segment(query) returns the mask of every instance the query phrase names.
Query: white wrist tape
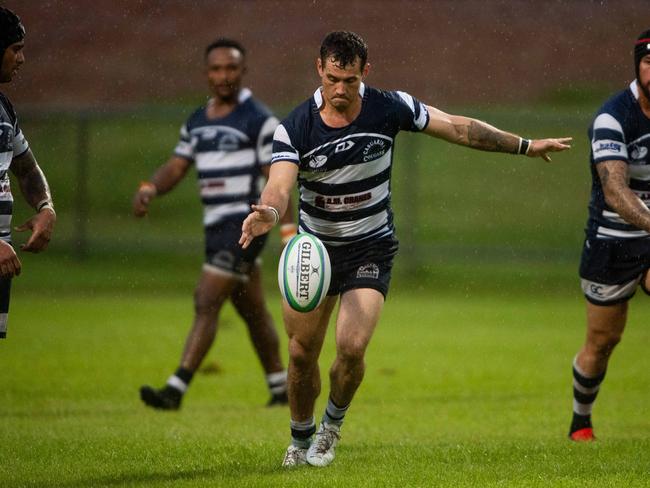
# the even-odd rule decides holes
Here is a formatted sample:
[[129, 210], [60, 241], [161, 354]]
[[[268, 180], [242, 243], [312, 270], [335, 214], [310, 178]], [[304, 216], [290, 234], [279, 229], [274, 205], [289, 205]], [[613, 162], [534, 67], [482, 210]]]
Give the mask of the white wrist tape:
[[38, 213], [44, 209], [49, 209], [52, 213], [56, 213], [53, 207], [53, 204], [49, 198], [43, 200], [37, 204], [36, 209]]
[[279, 222], [280, 218], [278, 210], [271, 206], [267, 206], [269, 210], [270, 210], [273, 212], [274, 216], [274, 220], [273, 225], [277, 224]]

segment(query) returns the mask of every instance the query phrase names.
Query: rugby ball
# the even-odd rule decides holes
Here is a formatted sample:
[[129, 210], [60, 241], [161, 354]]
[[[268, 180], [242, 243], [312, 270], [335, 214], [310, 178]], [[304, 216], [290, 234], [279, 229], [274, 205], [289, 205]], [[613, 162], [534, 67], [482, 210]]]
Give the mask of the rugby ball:
[[281, 255], [278, 268], [278, 282], [283, 297], [294, 310], [305, 313], [314, 310], [323, 300], [326, 296], [329, 288], [331, 276], [331, 267], [328, 253], [323, 243], [316, 237], [308, 233], [301, 233], [294, 236], [286, 245]]

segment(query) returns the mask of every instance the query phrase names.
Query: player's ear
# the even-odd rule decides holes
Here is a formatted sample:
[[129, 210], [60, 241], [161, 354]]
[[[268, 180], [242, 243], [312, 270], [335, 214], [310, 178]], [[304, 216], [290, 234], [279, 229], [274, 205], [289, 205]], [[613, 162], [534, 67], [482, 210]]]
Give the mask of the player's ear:
[[362, 78], [364, 78], [368, 76], [370, 69], [370, 63], [366, 62], [366, 63], [362, 71]]
[[320, 57], [319, 56], [316, 60], [316, 66], [319, 76], [323, 77], [323, 68], [322, 61]]

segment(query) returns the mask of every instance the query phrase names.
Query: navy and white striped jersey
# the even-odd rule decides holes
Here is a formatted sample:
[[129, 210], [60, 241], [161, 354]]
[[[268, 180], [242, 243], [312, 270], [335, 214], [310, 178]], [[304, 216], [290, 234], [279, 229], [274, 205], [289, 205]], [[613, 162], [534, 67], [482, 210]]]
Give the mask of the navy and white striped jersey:
[[176, 156], [185, 158], [195, 163], [201, 199], [204, 207], [204, 225], [208, 226], [227, 219], [244, 219], [250, 211], [250, 205], [258, 202], [261, 188], [261, 166], [270, 164], [273, 134], [278, 122], [266, 106], [252, 97], [250, 90], [244, 88], [239, 95], [239, 105], [226, 117], [208, 120], [205, 106], [195, 111], [181, 128], [179, 141], [174, 152]]
[[395, 137], [400, 130], [421, 131], [428, 125], [429, 116], [425, 106], [409, 94], [397, 91], [382, 91], [361, 84], [362, 109], [358, 117], [346, 127], [332, 129], [323, 122], [319, 110], [323, 102], [321, 91], [317, 89], [313, 96], [294, 110], [275, 130], [272, 162], [289, 161], [299, 165], [300, 210], [299, 215], [300, 231], [312, 233], [330, 246], [339, 246], [373, 238], [379, 238], [392, 235], [394, 231], [390, 200], [391, 196], [390, 179]]
[[19, 127], [15, 112], [10, 102], [4, 95], [0, 93], [0, 239], [7, 241], [11, 241], [11, 222], [13, 206], [13, 198], [10, 186], [9, 170], [11, 163], [14, 158], [23, 154], [29, 149], [29, 145], [22, 132]]
[[650, 207], [650, 120], [644, 115], [638, 102], [638, 88], [634, 80], [628, 88], [608, 100], [598, 112], [588, 132], [591, 142], [591, 158], [592, 188], [589, 209], [589, 218], [586, 231], [588, 238], [611, 239], [631, 239], [649, 237], [648, 233], [626, 222], [606, 203], [602, 186], [595, 166], [599, 163], [611, 160], [621, 160], [629, 165], [629, 187], [646, 205]]

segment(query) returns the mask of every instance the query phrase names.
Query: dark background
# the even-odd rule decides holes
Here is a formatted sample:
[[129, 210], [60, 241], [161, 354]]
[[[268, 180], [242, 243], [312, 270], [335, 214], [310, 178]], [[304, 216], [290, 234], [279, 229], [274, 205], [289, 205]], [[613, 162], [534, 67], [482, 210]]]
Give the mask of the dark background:
[[633, 77], [632, 44], [637, 35], [648, 27], [650, 6], [647, 0], [595, 1], [453, 1], [287, 0], [191, 1], [120, 0], [12, 1], [1, 2], [19, 13], [27, 28], [27, 62], [15, 84], [2, 87], [20, 107], [110, 107], [166, 101], [195, 100], [203, 96], [202, 57], [204, 47], [217, 36], [233, 36], [249, 49], [250, 73], [247, 81], [256, 94], [273, 107], [286, 106], [310, 96], [317, 82], [314, 63], [322, 37], [331, 30], [347, 29], [358, 32], [369, 44], [372, 69], [368, 82], [384, 88], [405, 90], [434, 105], [459, 104], [521, 104], [560, 96], [579, 97], [593, 90], [620, 86]]

